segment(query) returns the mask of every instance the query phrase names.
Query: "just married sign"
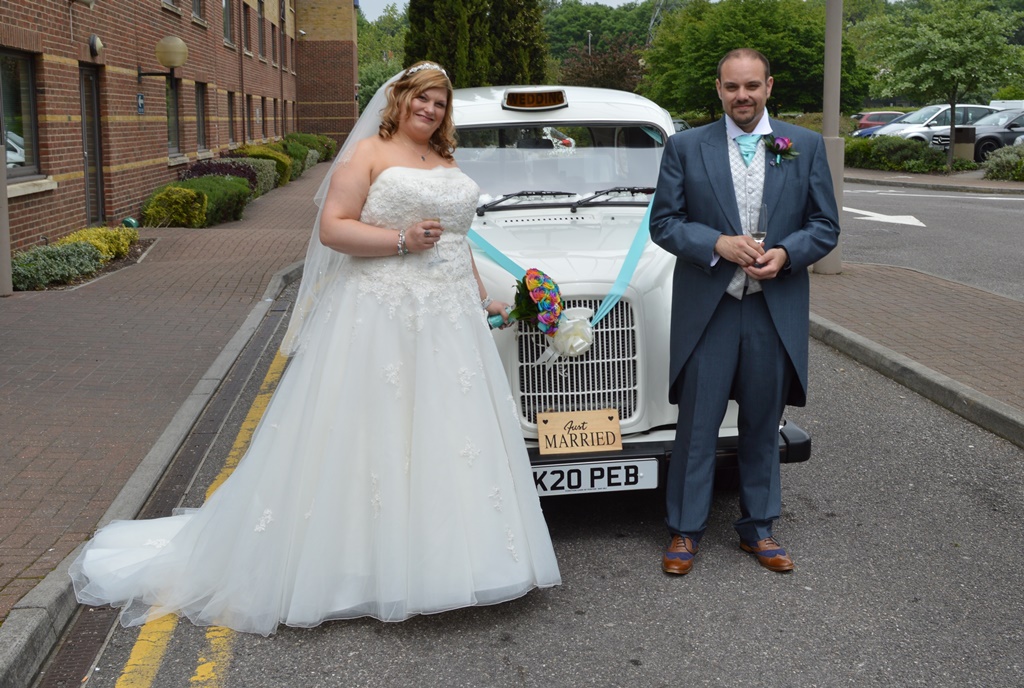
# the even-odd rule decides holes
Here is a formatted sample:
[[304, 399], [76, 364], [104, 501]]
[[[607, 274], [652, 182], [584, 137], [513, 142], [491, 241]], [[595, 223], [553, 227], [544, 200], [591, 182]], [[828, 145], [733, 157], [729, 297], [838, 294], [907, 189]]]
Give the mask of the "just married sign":
[[619, 413], [617, 409], [602, 409], [598, 410], [571, 412], [538, 412], [537, 418], [539, 451], [541, 455], [548, 454], [565, 454], [600, 451], [613, 451], [622, 450]]

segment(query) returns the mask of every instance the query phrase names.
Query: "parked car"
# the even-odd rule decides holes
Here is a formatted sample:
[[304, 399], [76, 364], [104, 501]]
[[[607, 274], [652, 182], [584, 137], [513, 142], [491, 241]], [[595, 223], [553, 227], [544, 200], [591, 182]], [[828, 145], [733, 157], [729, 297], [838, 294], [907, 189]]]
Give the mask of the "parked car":
[[[522, 433], [527, 441], [537, 489], [541, 495], [656, 488], [673, 447], [677, 410], [668, 401], [671, 286], [675, 258], [645, 237], [644, 215], [654, 192], [664, 146], [676, 129], [670, 114], [655, 103], [636, 94], [596, 88], [530, 86], [456, 89], [452, 101], [459, 145], [454, 155], [459, 165], [481, 188], [480, 202], [472, 227], [479, 237], [473, 250], [479, 273], [491, 295], [511, 302], [515, 280], [509, 265], [542, 270], [558, 284], [565, 307], [593, 315], [613, 287], [636, 237], [643, 248], [633, 275], [617, 303], [591, 328], [592, 344], [584, 353], [545, 361], [553, 341], [530, 323], [493, 331], [494, 340], [508, 375]], [[552, 426], [544, 427], [547, 412], [599, 412], [597, 416], [618, 416], [617, 426], [622, 448], [610, 451], [592, 444], [574, 452], [547, 441]], [[810, 456], [810, 437], [794, 423], [782, 423], [778, 442], [784, 461], [803, 461]], [[737, 410], [731, 403], [719, 433], [718, 456], [724, 466], [735, 461]]]
[[8, 168], [23, 166], [25, 161], [24, 138], [17, 134], [12, 132], [5, 132], [6, 164]]
[[676, 132], [683, 131], [692, 127], [684, 120], [680, 118], [673, 118], [672, 121]]
[[[862, 129], [857, 129], [851, 133], [851, 137], [869, 137], [883, 127], [886, 124], [882, 124]], [[890, 123], [900, 123], [904, 118], [908, 117], [911, 113], [901, 113], [898, 117], [894, 118]]]
[[906, 113], [895, 111], [870, 111], [859, 113], [853, 117], [857, 120], [857, 129], [859, 130], [883, 125], [891, 122]]
[[[988, 115], [976, 121], [973, 125], [975, 136], [975, 151], [974, 156], [976, 162], [983, 162], [991, 152], [1003, 146], [1012, 144], [1024, 131], [1024, 109], [1016, 109], [999, 111]], [[932, 136], [931, 145], [945, 149], [949, 144], [949, 135], [948, 130], [942, 133], [937, 133]]]
[[[884, 135], [894, 135], [929, 143], [937, 127], [949, 127], [950, 123], [949, 105], [931, 105], [920, 109], [898, 122], [892, 122], [884, 126], [871, 135], [874, 137]], [[972, 124], [982, 117], [998, 110], [990, 106], [970, 104], [957, 104], [956, 109], [956, 125]]]

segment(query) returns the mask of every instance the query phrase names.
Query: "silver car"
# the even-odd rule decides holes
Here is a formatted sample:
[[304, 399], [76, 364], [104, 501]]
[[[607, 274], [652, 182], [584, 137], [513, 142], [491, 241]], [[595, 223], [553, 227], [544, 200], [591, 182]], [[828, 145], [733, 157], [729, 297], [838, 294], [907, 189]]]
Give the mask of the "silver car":
[[[871, 137], [893, 135], [926, 143], [930, 143], [933, 136], [941, 126], [948, 128], [950, 124], [950, 105], [931, 105], [920, 109], [898, 122], [886, 125], [877, 130]], [[998, 110], [990, 106], [970, 104], [957, 104], [956, 109], [956, 125], [972, 124], [983, 117]]]

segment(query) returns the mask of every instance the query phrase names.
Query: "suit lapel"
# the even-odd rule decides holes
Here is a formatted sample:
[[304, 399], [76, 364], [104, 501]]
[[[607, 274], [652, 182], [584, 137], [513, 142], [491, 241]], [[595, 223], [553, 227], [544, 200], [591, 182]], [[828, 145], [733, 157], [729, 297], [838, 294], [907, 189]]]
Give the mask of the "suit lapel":
[[709, 128], [710, 135], [701, 145], [701, 153], [709, 184], [723, 214], [726, 218], [732, 233], [738, 234], [742, 233], [738, 207], [735, 196], [735, 192], [729, 160], [728, 140], [725, 134], [725, 119], [720, 119], [718, 125]]
[[775, 165], [769, 164], [775, 157], [766, 149], [765, 163], [766, 167], [762, 201], [767, 207], [769, 222], [769, 234], [771, 231], [771, 227], [779, 201], [785, 192], [786, 182], [789, 173], [789, 169], [796, 161], [782, 161]]

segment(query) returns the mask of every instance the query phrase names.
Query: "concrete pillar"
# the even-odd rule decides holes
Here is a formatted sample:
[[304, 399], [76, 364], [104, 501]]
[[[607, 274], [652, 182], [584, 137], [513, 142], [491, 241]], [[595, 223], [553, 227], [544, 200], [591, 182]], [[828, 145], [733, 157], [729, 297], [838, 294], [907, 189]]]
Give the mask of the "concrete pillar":
[[[843, 180], [845, 149], [845, 141], [839, 134], [841, 71], [841, 49], [843, 20], [842, 11], [842, 0], [826, 0], [826, 17], [823, 110], [823, 132], [830, 169], [834, 187], [837, 206], [841, 209], [843, 205]], [[842, 271], [841, 256], [841, 243], [834, 250], [813, 266], [813, 272], [820, 274], [838, 274]]]

